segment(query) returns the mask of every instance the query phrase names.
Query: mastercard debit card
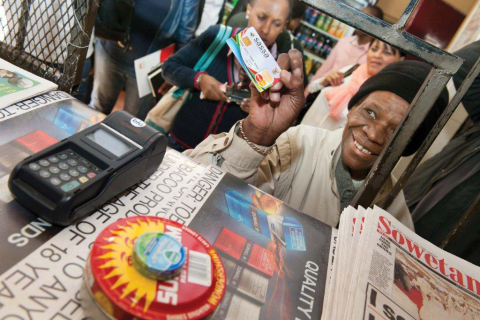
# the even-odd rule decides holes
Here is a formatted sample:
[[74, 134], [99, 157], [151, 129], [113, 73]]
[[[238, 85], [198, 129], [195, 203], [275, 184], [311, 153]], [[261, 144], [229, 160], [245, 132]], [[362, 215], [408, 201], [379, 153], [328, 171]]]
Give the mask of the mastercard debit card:
[[280, 73], [281, 69], [260, 37], [253, 26], [238, 33], [226, 41], [232, 51], [259, 92], [262, 92], [269, 88], [280, 81]]

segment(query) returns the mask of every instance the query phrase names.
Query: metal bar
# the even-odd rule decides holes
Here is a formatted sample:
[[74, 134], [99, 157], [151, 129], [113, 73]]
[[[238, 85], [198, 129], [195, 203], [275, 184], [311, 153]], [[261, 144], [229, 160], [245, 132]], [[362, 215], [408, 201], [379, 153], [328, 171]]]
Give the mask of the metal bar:
[[468, 90], [480, 72], [480, 58], [479, 58], [462, 83], [460, 87], [438, 120], [434, 127], [429, 133], [429, 134], [422, 144], [417, 152], [406, 168], [390, 193], [380, 205], [384, 209], [388, 208], [413, 173], [420, 162], [452, 115]]
[[464, 60], [444, 51], [406, 32], [404, 27], [419, 0], [411, 0], [398, 23], [393, 25], [355, 9], [338, 0], [303, 0], [308, 4], [325, 13], [390, 45], [400, 49], [421, 59], [434, 66], [432, 70], [414, 99], [407, 114], [390, 141], [383, 151], [370, 171], [363, 185], [357, 193], [351, 203], [354, 207], [360, 205], [364, 207], [370, 206], [381, 188], [389, 177], [392, 170], [398, 161], [413, 135], [420, 126], [452, 75], [456, 73]]
[[[355, 9], [340, 1], [334, 0], [302, 0], [311, 6], [341, 21], [374, 37], [379, 39], [388, 44], [400, 49], [421, 59], [432, 65], [436, 68], [443, 69], [445, 74], [452, 75], [456, 73], [462, 64], [463, 60], [432, 45], [404, 31], [403, 28], [398, 29], [393, 25]], [[408, 19], [408, 15], [404, 15], [403, 20]], [[412, 4], [410, 2], [409, 11]], [[406, 12], [407, 14], [412, 12]]]
[[29, 18], [29, 11], [32, 0], [26, 0], [22, 2], [21, 9], [20, 17], [18, 19], [18, 31], [15, 37], [16, 43], [15, 42], [15, 47], [17, 54], [14, 53], [15, 57], [13, 58], [16, 59], [17, 57], [24, 48], [24, 42], [26, 35], [26, 30], [27, 22]]
[[384, 184], [389, 177], [392, 170], [402, 155], [403, 151], [410, 141], [413, 134], [422, 123], [431, 108], [441, 93], [451, 76], [445, 75], [440, 69], [432, 69], [429, 75], [418, 92], [401, 124], [397, 128], [395, 134], [386, 146], [370, 171], [364, 183], [355, 196], [351, 203], [352, 206], [356, 207], [360, 205], [364, 207], [369, 207]]
[[398, 21], [394, 24], [394, 28], [398, 30], [403, 30], [410, 16], [414, 10], [417, 4], [418, 4], [418, 0], [411, 0], [404, 12]]
[[83, 40], [87, 40], [80, 43], [80, 46], [83, 46], [85, 48], [80, 49], [79, 57], [75, 72], [75, 76], [73, 82], [71, 87], [70, 85], [69, 91], [71, 92], [73, 87], [79, 85], [81, 81], [84, 66], [86, 59], [87, 52], [95, 21], [97, 11], [98, 7], [98, 2], [94, 0], [84, 0], [88, 2], [87, 9], [85, 18], [83, 31], [88, 35], [88, 38], [81, 37]]
[[[12, 59], [10, 53], [16, 49], [14, 47], [1, 42], [0, 43], [0, 58], [10, 62], [14, 63], [18, 66], [41, 77], [51, 81], [57, 83], [59, 76], [51, 72], [47, 71], [45, 63], [33, 57], [27, 53], [19, 51], [15, 60]], [[33, 71], [32, 66], [36, 66]]]
[[461, 236], [464, 229], [469, 223], [473, 216], [480, 213], [480, 195], [478, 195], [476, 199], [470, 206], [454, 228], [447, 236], [444, 240], [440, 246], [440, 248], [444, 249], [449, 251], [447, 245], [451, 248], [455, 246], [456, 243], [461, 241]]

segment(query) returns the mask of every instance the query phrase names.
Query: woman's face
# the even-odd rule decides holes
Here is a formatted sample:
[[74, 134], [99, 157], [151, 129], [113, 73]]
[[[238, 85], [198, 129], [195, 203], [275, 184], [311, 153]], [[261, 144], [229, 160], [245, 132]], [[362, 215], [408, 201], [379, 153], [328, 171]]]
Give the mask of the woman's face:
[[391, 46], [376, 39], [371, 45], [367, 53], [367, 66], [369, 75], [372, 76], [376, 75], [379, 72], [386, 66], [392, 63], [397, 61], [404, 60], [404, 57], [400, 56], [400, 52], [396, 49], [396, 54]]
[[247, 6], [247, 15], [249, 18], [248, 27], [254, 27], [268, 48], [269, 47], [274, 44], [277, 38], [286, 26], [288, 21], [290, 10], [289, 4], [287, 0], [257, 0], [253, 2], [253, 6], [249, 4]]

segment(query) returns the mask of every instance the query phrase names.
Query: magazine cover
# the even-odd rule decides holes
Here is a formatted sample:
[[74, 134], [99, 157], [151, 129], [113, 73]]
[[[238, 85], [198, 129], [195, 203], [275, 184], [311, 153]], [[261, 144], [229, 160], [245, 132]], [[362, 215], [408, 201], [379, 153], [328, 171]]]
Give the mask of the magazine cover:
[[319, 319], [321, 315], [325, 286], [333, 258], [332, 253], [335, 247], [332, 243], [332, 237], [336, 236], [331, 227], [292, 208], [270, 195], [262, 192], [230, 174], [224, 173], [216, 167], [207, 167], [191, 190], [178, 201], [171, 213], [170, 217], [188, 225], [211, 243], [220, 255], [225, 266], [227, 277], [227, 289], [225, 297], [212, 319]]
[[57, 85], [47, 80], [41, 78], [6, 61], [0, 58], [0, 109], [13, 104], [19, 101], [27, 99], [34, 96], [57, 88]]

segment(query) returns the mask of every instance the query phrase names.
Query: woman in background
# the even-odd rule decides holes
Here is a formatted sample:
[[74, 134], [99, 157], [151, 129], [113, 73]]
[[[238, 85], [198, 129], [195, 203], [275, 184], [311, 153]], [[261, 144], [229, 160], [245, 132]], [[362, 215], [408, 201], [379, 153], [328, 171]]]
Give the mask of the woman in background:
[[[169, 146], [179, 151], [194, 148], [210, 134], [220, 132], [228, 131], [235, 122], [246, 117], [249, 108], [248, 103], [244, 103], [240, 106], [230, 102], [221, 87], [225, 83], [232, 85], [242, 82], [242, 68], [233, 54], [225, 43], [211, 64], [205, 72], [197, 72], [192, 69], [197, 62], [208, 49], [218, 33], [220, 26], [216, 24], [208, 29], [188, 45], [164, 62], [163, 75], [166, 81], [179, 87], [194, 89], [189, 100], [185, 102], [175, 119], [169, 138]], [[252, 0], [247, 6], [248, 27], [254, 27], [272, 54], [276, 59], [277, 53], [276, 40], [288, 23], [291, 7], [290, 0]], [[234, 33], [240, 32], [237, 28]]]
[[394, 62], [405, 59], [405, 54], [393, 47], [376, 39], [372, 39], [367, 55], [366, 63], [359, 65], [357, 69], [349, 76], [344, 78], [343, 74], [354, 66], [348, 66], [340, 70], [329, 73], [326, 77], [320, 78], [311, 82], [308, 87], [309, 93], [313, 93], [322, 90], [310, 108], [306, 113], [301, 123], [308, 125], [319, 127], [333, 131], [333, 130], [344, 127], [346, 120], [347, 109], [348, 103], [365, 81], [379, 72], [386, 66]]
[[[197, 22], [199, 0], [136, 0], [132, 20], [129, 25], [129, 42], [125, 43], [102, 39], [97, 39], [95, 45], [95, 64], [93, 89], [90, 106], [107, 115], [111, 112], [121, 91], [125, 89], [125, 97], [124, 110], [137, 117], [144, 119], [149, 110], [153, 107], [154, 99], [151, 94], [139, 97], [134, 61], [175, 43], [177, 49], [186, 45], [193, 37]], [[117, 18], [113, 12], [104, 18], [113, 19]]]

